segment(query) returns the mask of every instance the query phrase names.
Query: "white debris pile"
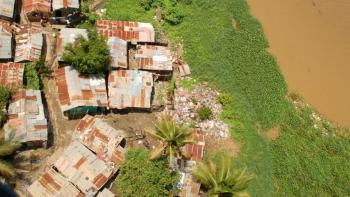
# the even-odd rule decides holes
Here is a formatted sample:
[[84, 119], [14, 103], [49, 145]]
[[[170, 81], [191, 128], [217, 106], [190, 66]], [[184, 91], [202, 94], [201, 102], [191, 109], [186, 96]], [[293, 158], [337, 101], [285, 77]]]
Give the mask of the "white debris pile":
[[[204, 85], [195, 85], [191, 93], [183, 88], [178, 86], [174, 94], [174, 109], [169, 111], [170, 113], [177, 122], [194, 124], [195, 126], [200, 128], [203, 134], [217, 138], [225, 138], [229, 137], [229, 131], [230, 129], [228, 125], [219, 119], [220, 114], [222, 111], [222, 106], [218, 103], [217, 98], [220, 93]], [[212, 111], [212, 116], [210, 120], [201, 120], [198, 116], [197, 110], [204, 106], [209, 107]]]

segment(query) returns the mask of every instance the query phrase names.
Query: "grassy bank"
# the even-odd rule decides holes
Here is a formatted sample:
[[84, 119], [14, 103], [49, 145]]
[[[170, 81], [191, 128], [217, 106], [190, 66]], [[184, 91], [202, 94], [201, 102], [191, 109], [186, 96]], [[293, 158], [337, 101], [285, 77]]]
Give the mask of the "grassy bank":
[[[307, 124], [309, 115], [308, 110], [296, 111], [287, 100], [287, 86], [274, 57], [265, 50], [268, 46], [260, 23], [250, 15], [248, 6], [244, 0], [222, 0], [218, 1], [210, 0], [193, 0], [192, 5], [179, 4], [185, 15], [184, 21], [180, 25], [174, 26], [163, 24], [162, 28], [175, 43], [182, 43], [184, 47], [184, 57], [191, 67], [194, 77], [210, 82], [224, 92], [232, 96], [233, 102], [224, 109], [223, 118], [231, 124], [233, 137], [242, 143], [242, 149], [237, 163], [247, 166], [249, 170], [258, 176], [249, 189], [253, 196], [298, 196], [303, 193], [307, 196], [316, 194], [318, 190], [326, 196], [344, 194], [346, 190], [345, 185], [349, 185], [347, 173], [341, 174], [342, 171], [350, 171], [350, 166], [343, 164], [338, 171], [334, 166], [350, 159], [345, 150], [349, 150], [350, 141], [341, 137], [325, 138], [322, 134], [323, 129], [310, 127], [311, 123]], [[144, 11], [138, 5], [137, 0], [110, 0], [107, 4], [107, 18], [122, 20], [137, 20], [149, 22], [153, 22], [152, 16], [154, 11]], [[266, 130], [280, 125], [281, 134], [278, 140], [270, 142], [263, 136]], [[323, 159], [326, 155], [330, 159]], [[313, 169], [316, 165], [317, 170]]]

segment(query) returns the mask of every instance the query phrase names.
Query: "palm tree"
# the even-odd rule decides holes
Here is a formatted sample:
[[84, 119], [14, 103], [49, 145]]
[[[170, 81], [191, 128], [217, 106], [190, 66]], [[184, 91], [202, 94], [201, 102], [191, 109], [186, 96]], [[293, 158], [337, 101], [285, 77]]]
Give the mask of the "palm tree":
[[12, 154], [22, 145], [18, 143], [3, 142], [3, 140], [1, 140], [0, 145], [0, 176], [5, 177], [3, 178], [11, 179], [15, 177], [16, 175], [16, 173], [14, 167], [8, 162], [4, 160], [4, 157]]
[[162, 156], [168, 156], [169, 162], [170, 169], [174, 169], [175, 162], [175, 158], [188, 158], [189, 156], [184, 149], [185, 144], [192, 144], [196, 142], [191, 139], [192, 131], [187, 127], [181, 124], [177, 124], [169, 115], [163, 115], [160, 121], [155, 124], [155, 130], [146, 130], [147, 133], [152, 137], [161, 141], [161, 145], [153, 150], [150, 156], [150, 160], [158, 159]]
[[209, 160], [206, 164], [201, 163], [197, 168], [193, 170], [192, 174], [194, 178], [198, 180], [208, 191], [209, 196], [214, 197], [223, 197], [228, 196], [232, 197], [243, 196], [249, 196], [249, 194], [243, 191], [248, 187], [249, 182], [253, 179], [253, 176], [247, 173], [245, 169], [243, 170], [238, 170], [234, 169], [233, 158], [223, 153], [218, 155], [218, 156], [215, 162], [214, 159]]

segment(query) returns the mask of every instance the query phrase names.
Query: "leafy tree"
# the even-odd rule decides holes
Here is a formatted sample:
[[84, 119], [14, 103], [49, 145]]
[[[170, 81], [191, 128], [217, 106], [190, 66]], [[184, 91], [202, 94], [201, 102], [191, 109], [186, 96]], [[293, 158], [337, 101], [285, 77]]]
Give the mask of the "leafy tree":
[[169, 115], [164, 115], [159, 122], [155, 124], [155, 130], [151, 131], [147, 129], [147, 133], [152, 137], [161, 141], [162, 144], [157, 148], [153, 150], [149, 159], [153, 160], [157, 159], [164, 155], [168, 156], [170, 169], [174, 169], [175, 157], [180, 158], [187, 158], [188, 156], [183, 147], [187, 144], [195, 143], [195, 141], [191, 140], [192, 131], [187, 127], [183, 125], [177, 124]]
[[5, 116], [3, 112], [3, 111], [5, 108], [7, 104], [12, 92], [8, 89], [0, 85], [0, 120], [4, 120], [3, 119]]
[[24, 83], [26, 87], [26, 88], [31, 89], [38, 90], [42, 89], [43, 85], [42, 80], [43, 78], [49, 76], [51, 72], [47, 66], [45, 65], [45, 61], [43, 57], [38, 61], [36, 62], [31, 62], [26, 64], [25, 68], [24, 77]]
[[243, 192], [248, 186], [249, 182], [253, 179], [253, 176], [248, 174], [245, 170], [238, 170], [234, 168], [233, 158], [225, 153], [220, 153], [215, 157], [211, 159], [205, 164], [200, 164], [192, 173], [195, 179], [202, 183], [208, 191], [209, 196], [217, 197], [232, 196], [230, 197], [239, 196], [249, 196], [247, 193]]
[[109, 48], [104, 38], [100, 37], [95, 30], [89, 30], [88, 40], [81, 36], [77, 37], [74, 43], [67, 44], [64, 51], [62, 55], [62, 59], [66, 62], [70, 64], [75, 68], [81, 73], [86, 74], [95, 74], [104, 75], [108, 71], [109, 63], [110, 63]]
[[149, 153], [145, 151], [137, 149], [129, 149], [126, 154], [126, 158], [125, 163], [121, 166], [119, 174], [112, 191], [120, 196], [125, 197], [141, 196], [146, 197], [157, 197], [170, 196], [170, 194], [176, 194], [175, 184], [178, 182], [178, 175], [175, 173], [170, 173], [167, 167], [167, 163], [165, 159], [154, 161], [148, 161]]
[[87, 0], [83, 2], [81, 6], [81, 13], [82, 13], [84, 17], [84, 21], [85, 25], [91, 25], [91, 26], [95, 24], [96, 20], [100, 19], [99, 18], [99, 17], [95, 12], [91, 12], [90, 9], [90, 5], [95, 1], [93, 0]]
[[0, 143], [0, 175], [8, 179], [13, 179], [16, 175], [16, 173], [14, 167], [7, 161], [6, 161], [4, 157], [11, 155], [19, 148], [20, 148], [21, 145], [17, 143], [11, 143], [3, 142], [3, 138]]

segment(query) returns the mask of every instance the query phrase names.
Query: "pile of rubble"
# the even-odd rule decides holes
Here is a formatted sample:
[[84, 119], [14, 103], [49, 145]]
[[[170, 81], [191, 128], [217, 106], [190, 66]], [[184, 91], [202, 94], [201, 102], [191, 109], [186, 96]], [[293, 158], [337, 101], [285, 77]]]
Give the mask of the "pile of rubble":
[[[199, 128], [207, 136], [211, 136], [217, 138], [229, 138], [229, 127], [227, 124], [220, 120], [219, 116], [222, 111], [222, 104], [218, 103], [217, 98], [220, 93], [204, 85], [195, 85], [191, 91], [186, 90], [178, 84], [174, 94], [174, 109], [169, 111], [175, 120], [178, 122], [190, 124]], [[198, 116], [197, 110], [204, 106], [209, 107], [212, 111], [212, 115], [211, 119], [207, 120], [201, 120]]]

